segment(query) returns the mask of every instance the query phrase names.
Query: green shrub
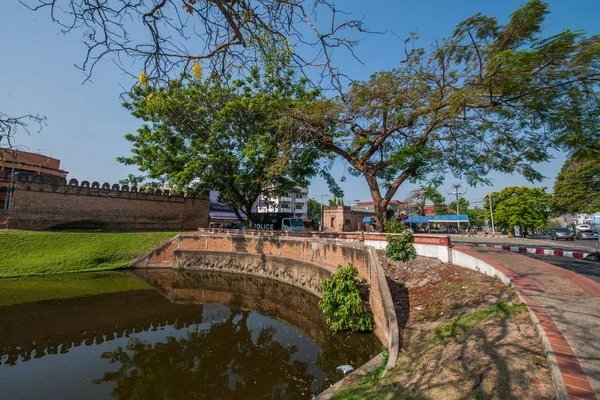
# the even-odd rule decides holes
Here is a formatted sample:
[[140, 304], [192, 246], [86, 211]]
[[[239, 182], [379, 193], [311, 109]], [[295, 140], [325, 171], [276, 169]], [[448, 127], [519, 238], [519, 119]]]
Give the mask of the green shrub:
[[358, 270], [351, 264], [344, 266], [338, 266], [337, 272], [329, 278], [324, 279], [316, 289], [324, 295], [318, 304], [319, 309], [325, 314], [327, 322], [334, 331], [348, 330], [357, 331], [373, 331], [374, 323], [373, 315], [366, 306], [357, 283]]
[[394, 261], [405, 261], [416, 258], [416, 251], [414, 246], [412, 243], [412, 233], [395, 218], [387, 222], [385, 229], [387, 233], [393, 233], [399, 235], [385, 235], [388, 242], [386, 249], [386, 253], [388, 258]]

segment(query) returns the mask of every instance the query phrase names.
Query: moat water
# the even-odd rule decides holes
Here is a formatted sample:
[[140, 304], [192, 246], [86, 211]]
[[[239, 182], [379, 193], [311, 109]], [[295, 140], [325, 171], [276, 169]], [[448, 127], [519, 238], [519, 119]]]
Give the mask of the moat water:
[[289, 285], [257, 277], [227, 273], [165, 270], [138, 270], [131, 273], [110, 273], [0, 280], [0, 343], [0, 399], [308, 399], [343, 377], [337, 367], [344, 364], [359, 366], [381, 351], [381, 345], [372, 334], [331, 333], [317, 307], [318, 299], [309, 293]]

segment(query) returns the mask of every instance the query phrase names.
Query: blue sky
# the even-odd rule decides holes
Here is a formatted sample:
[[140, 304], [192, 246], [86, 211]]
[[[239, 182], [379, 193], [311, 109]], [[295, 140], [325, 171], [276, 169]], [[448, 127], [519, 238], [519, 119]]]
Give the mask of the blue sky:
[[[0, 77], [2, 84], [0, 95], [0, 110], [11, 115], [36, 113], [47, 117], [47, 125], [41, 133], [29, 136], [22, 134], [16, 138], [17, 144], [33, 152], [39, 152], [61, 159], [62, 167], [70, 172], [69, 177], [84, 180], [114, 183], [136, 170], [116, 162], [115, 157], [128, 155], [130, 146], [123, 135], [136, 130], [141, 124], [121, 107], [120, 93], [135, 82], [109, 62], [100, 63], [93, 76], [93, 82], [81, 84], [85, 76], [74, 66], [83, 60], [85, 49], [77, 33], [65, 35], [59, 33], [59, 27], [51, 22], [47, 12], [31, 12], [16, 1], [3, 1], [0, 10]], [[363, 17], [367, 26], [378, 31], [389, 30], [395, 34], [374, 35], [364, 40], [357, 49], [357, 54], [364, 64], [359, 64], [344, 54], [336, 54], [336, 61], [353, 79], [365, 79], [374, 72], [395, 67], [400, 60], [403, 44], [397, 36], [406, 37], [409, 32], [418, 30], [422, 44], [448, 36], [459, 22], [478, 12], [496, 17], [503, 23], [523, 0], [429, 0], [413, 1], [397, 0], [389, 1], [337, 0], [339, 7], [353, 12], [355, 17]], [[547, 17], [544, 32], [550, 35], [565, 29], [584, 29], [590, 34], [600, 33], [600, 3], [596, 0], [549, 0], [551, 14]], [[493, 185], [468, 189], [465, 197], [472, 201], [480, 200], [488, 192], [514, 185], [531, 185], [521, 177], [492, 174]], [[345, 202], [350, 205], [355, 199], [370, 200], [368, 188], [363, 179], [346, 175], [347, 180], [341, 185], [345, 192]], [[557, 153], [554, 160], [538, 167], [548, 178], [536, 186], [552, 187], [554, 179], [564, 160], [564, 154]], [[316, 177], [310, 187], [310, 197], [316, 197], [328, 193], [325, 183]], [[458, 182], [467, 185], [449, 176], [440, 190], [444, 195], [450, 191], [450, 185]], [[394, 197], [402, 201], [413, 187], [405, 184]], [[341, 160], [334, 169], [334, 175], [340, 177], [344, 175]]]

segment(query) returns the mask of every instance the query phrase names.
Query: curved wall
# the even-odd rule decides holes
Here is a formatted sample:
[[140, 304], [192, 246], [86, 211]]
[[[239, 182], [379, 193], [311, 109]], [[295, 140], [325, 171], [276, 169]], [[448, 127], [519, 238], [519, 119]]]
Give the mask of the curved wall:
[[375, 333], [379, 339], [388, 349], [390, 355], [386, 369], [395, 366], [399, 342], [399, 336], [396, 315], [386, 279], [375, 248], [361, 244], [322, 239], [316, 240], [309, 237], [266, 236], [260, 235], [205, 233], [207, 234], [181, 234], [132, 263], [131, 267], [142, 268], [183, 268], [228, 271], [257, 275], [279, 280], [305, 289], [317, 295], [316, 287], [322, 279], [331, 275], [336, 269], [338, 265], [353, 264], [359, 272], [359, 279], [366, 281], [370, 287], [370, 303], [375, 321]]

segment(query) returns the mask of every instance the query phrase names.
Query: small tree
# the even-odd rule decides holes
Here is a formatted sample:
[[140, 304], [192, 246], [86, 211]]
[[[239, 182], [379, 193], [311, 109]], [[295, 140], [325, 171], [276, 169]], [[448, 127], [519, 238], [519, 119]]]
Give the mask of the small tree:
[[367, 308], [359, 290], [357, 283], [358, 270], [351, 264], [344, 266], [338, 266], [337, 272], [329, 278], [324, 279], [317, 289], [323, 296], [318, 305], [319, 309], [323, 311], [327, 322], [334, 331], [346, 330], [359, 331], [371, 331], [374, 326], [373, 314]]
[[412, 234], [406, 227], [395, 218], [387, 222], [385, 229], [387, 233], [392, 233], [396, 235], [386, 235], [386, 237], [388, 244], [386, 248], [386, 253], [388, 258], [394, 261], [407, 261], [416, 258], [416, 250], [412, 242]]
[[314, 222], [320, 224], [322, 217], [322, 205], [317, 200], [313, 199], [308, 199], [307, 206], [307, 210], [308, 218], [310, 219]]
[[438, 215], [442, 215], [447, 213], [447, 208], [444, 197], [436, 188], [429, 186], [421, 186], [420, 188], [410, 191], [406, 200], [409, 204], [410, 208], [414, 210], [418, 215], [425, 216], [425, 207], [428, 200], [432, 202], [434, 206], [434, 213]]

